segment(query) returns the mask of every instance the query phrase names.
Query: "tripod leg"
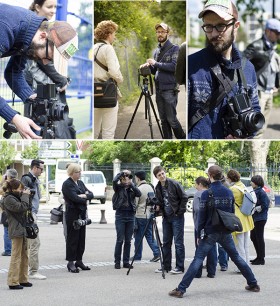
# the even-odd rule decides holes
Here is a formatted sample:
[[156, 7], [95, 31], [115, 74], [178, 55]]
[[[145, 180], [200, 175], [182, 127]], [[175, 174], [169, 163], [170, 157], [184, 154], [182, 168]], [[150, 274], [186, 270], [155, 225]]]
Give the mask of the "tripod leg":
[[160, 121], [156, 113], [156, 111], [152, 100], [150, 96], [149, 95], [149, 99], [151, 107], [153, 111], [153, 113], [155, 117], [158, 127], [159, 130], [162, 138], [164, 137], [163, 134], [159, 121]]
[[132, 116], [128, 127], [126, 133], [124, 137], [125, 140], [127, 136], [131, 126], [133, 122], [135, 116], [139, 107], [143, 94], [144, 95], [142, 91], [141, 93], [135, 109]]
[[150, 127], [151, 139], [154, 139], [153, 134], [152, 121], [151, 117], [150, 102], [149, 96], [145, 95], [145, 109], [146, 117], [148, 113], [149, 127]]
[[153, 221], [153, 227], [155, 234], [157, 243], [160, 249], [160, 253], [159, 254], [160, 258], [160, 262], [162, 271], [162, 276], [164, 280], [165, 278], [165, 274], [163, 260], [164, 260], [162, 244], [160, 238], [158, 228], [156, 223], [156, 219], [154, 216]]
[[127, 272], [127, 276], [129, 274], [131, 267], [135, 259], [135, 257], [138, 251], [139, 250], [146, 232], [152, 221], [152, 218], [150, 217], [146, 225], [142, 235], [138, 244], [135, 250], [135, 251], [134, 255], [130, 264], [130, 266]]

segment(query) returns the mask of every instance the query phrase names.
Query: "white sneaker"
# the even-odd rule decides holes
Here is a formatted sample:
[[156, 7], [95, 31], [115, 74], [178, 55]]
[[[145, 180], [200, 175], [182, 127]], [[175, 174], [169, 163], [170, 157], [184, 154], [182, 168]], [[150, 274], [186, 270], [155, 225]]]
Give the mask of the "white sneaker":
[[37, 273], [31, 273], [29, 276], [30, 279], [32, 279], [45, 280], [47, 277], [43, 275], [39, 274], [41, 273], [35, 272]]
[[172, 274], [181, 274], [185, 273], [177, 268], [173, 269], [169, 272]]
[[160, 268], [159, 268], [155, 270], [155, 273], [162, 273], [162, 269]]

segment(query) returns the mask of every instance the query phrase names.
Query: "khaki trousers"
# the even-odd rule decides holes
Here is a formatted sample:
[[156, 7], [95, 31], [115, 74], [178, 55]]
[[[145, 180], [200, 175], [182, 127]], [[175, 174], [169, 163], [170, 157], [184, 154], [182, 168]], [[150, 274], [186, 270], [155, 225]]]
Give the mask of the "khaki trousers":
[[9, 270], [8, 275], [8, 281], [7, 279], [8, 286], [13, 286], [18, 285], [21, 283], [27, 283], [28, 281], [28, 246], [27, 239], [24, 237], [18, 237], [16, 238], [12, 238], [12, 245], [11, 258]]
[[[39, 253], [40, 243], [39, 232], [38, 235], [35, 239], [26, 239], [28, 240], [29, 254], [29, 270], [30, 274], [34, 274], [34, 273], [38, 272], [39, 266]], [[33, 213], [34, 222], [37, 223], [37, 218], [36, 214]]]

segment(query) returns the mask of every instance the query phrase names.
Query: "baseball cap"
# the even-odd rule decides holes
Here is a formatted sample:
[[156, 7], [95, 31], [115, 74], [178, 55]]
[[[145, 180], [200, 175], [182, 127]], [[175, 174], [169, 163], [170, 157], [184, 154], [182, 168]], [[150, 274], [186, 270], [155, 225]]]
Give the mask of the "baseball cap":
[[273, 30], [279, 32], [280, 34], [280, 21], [274, 18], [270, 18], [272, 19], [268, 19], [266, 23], [265, 29]]
[[207, 11], [211, 11], [215, 13], [223, 19], [223, 20], [228, 21], [234, 18], [234, 19], [238, 20], [238, 14], [237, 9], [233, 2], [230, 0], [208, 0], [205, 4], [203, 9], [199, 14], [198, 18], [202, 18]]
[[163, 23], [159, 23], [155, 25], [155, 27], [156, 31], [158, 27], [162, 27], [165, 31], [169, 32], [170, 30], [169, 26], [167, 24]]
[[141, 170], [136, 172], [135, 171], [135, 176], [136, 176], [141, 180], [145, 180], [146, 176], [146, 175], [145, 171]]
[[74, 28], [68, 23], [64, 21], [55, 21], [53, 22], [49, 22], [47, 29], [48, 35], [49, 33], [48, 39], [52, 41], [59, 52], [65, 59], [69, 60], [74, 54], [78, 49], [78, 37], [76, 32]]

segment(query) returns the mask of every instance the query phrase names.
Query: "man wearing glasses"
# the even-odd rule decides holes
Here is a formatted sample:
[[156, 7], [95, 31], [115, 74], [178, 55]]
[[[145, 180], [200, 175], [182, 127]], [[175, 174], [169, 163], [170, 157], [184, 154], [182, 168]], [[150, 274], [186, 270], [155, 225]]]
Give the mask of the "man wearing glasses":
[[154, 58], [147, 59], [146, 63], [140, 66], [140, 68], [149, 66], [151, 70], [151, 73], [155, 75], [156, 99], [157, 106], [162, 127], [163, 137], [165, 139], [172, 139], [172, 132], [177, 139], [186, 139], [186, 135], [177, 117], [177, 113], [176, 109], [178, 100], [178, 90], [175, 75], [175, 70], [180, 46], [172, 44], [168, 38], [170, 31], [170, 29], [168, 25], [164, 23], [160, 23], [155, 26], [157, 39], [159, 44], [154, 54]]
[[[227, 113], [229, 107], [228, 102], [233, 96], [245, 94], [251, 103], [253, 111], [258, 113], [260, 110], [257, 92], [257, 81], [255, 71], [253, 66], [247, 59], [243, 60], [241, 55], [234, 43], [240, 23], [238, 20], [238, 13], [234, 4], [229, 0], [208, 0], [198, 17], [203, 19], [203, 24], [202, 28], [206, 35], [206, 47], [188, 57], [188, 88], [189, 92], [188, 111], [188, 138], [193, 139], [216, 139], [233, 138], [232, 134], [228, 132], [224, 118]], [[228, 88], [227, 92], [223, 87], [225, 83]], [[223, 80], [222, 85], [220, 81], [221, 77]]]
[[[273, 93], [275, 88], [279, 88], [280, 57], [275, 51], [277, 44], [277, 42], [280, 38], [280, 21], [276, 19], [272, 18], [267, 20], [263, 36], [259, 39], [253, 42], [248, 46], [244, 52], [244, 54], [253, 64], [255, 68], [257, 76], [258, 86], [258, 91], [261, 109], [261, 110], [265, 117], [266, 124], [268, 123], [269, 117], [272, 109], [273, 101]], [[262, 138], [265, 128], [264, 128], [257, 132], [257, 138]]]
[[[37, 219], [37, 215], [39, 208], [39, 203], [41, 196], [39, 176], [41, 175], [44, 169], [44, 161], [40, 160], [31, 160], [31, 169], [28, 174], [24, 174], [21, 179], [21, 180], [25, 187], [30, 189], [34, 194], [32, 197], [32, 212], [35, 223]], [[29, 258], [29, 279], [36, 279], [43, 280], [47, 277], [38, 273], [39, 265], [39, 250], [40, 244], [39, 233], [36, 239], [29, 239], [29, 247], [30, 251]]]

